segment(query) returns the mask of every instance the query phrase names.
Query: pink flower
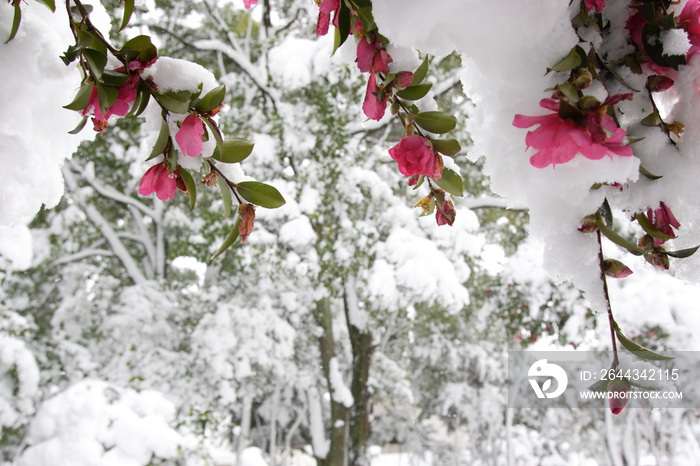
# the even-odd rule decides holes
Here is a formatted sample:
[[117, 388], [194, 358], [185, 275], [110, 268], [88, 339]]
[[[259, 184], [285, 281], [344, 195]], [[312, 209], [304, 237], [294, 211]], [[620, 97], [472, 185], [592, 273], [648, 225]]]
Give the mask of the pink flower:
[[607, 389], [610, 397], [609, 400], [609, 406], [612, 413], [616, 415], [620, 413], [629, 402], [629, 396], [626, 394], [632, 390], [630, 382], [624, 379], [613, 379], [608, 384]]
[[446, 199], [440, 208], [436, 208], [436, 221], [438, 226], [446, 225], [452, 226], [454, 222], [456, 215], [456, 211], [452, 202], [451, 199]]
[[257, 4], [258, 0], [243, 0], [245, 8], [248, 9], [252, 7], [253, 5]]
[[92, 113], [93, 117], [92, 120], [95, 131], [102, 131], [107, 127], [109, 117], [113, 115], [124, 116], [130, 111], [130, 103], [134, 101], [136, 97], [136, 93], [135, 88], [138, 83], [139, 78], [138, 74], [128, 79], [125, 85], [117, 88], [118, 96], [115, 102], [103, 113], [100, 105], [98, 92], [96, 85], [92, 88], [87, 107], [81, 111], [82, 116]]
[[193, 113], [186, 117], [182, 123], [180, 128], [175, 137], [176, 140], [183, 154], [187, 156], [194, 157], [201, 155], [203, 149], [202, 136], [204, 133], [204, 126], [202, 121], [197, 114]]
[[689, 0], [679, 15], [680, 25], [686, 30], [691, 46], [687, 54], [688, 61], [693, 56], [700, 53], [700, 0]]
[[383, 93], [379, 91], [376, 80], [376, 73], [370, 73], [365, 98], [363, 104], [363, 111], [367, 117], [378, 121], [381, 120], [385, 113], [387, 104], [386, 97]]
[[335, 12], [333, 22], [335, 27], [338, 28], [338, 14], [340, 7], [340, 0], [323, 0], [319, 5], [319, 16], [317, 24], [316, 33], [318, 35], [325, 35], [328, 33], [331, 17], [331, 13]]
[[[647, 217], [655, 229], [667, 236], [674, 238], [676, 237], [674, 230], [680, 228], [680, 224], [669, 207], [662, 202], [661, 202], [659, 208], [653, 211], [650, 208], [647, 213]], [[654, 246], [658, 246], [665, 243], [666, 239], [654, 238]]]
[[602, 11], [606, 4], [606, 0], [585, 0], [585, 5], [587, 10], [590, 11], [591, 9], [595, 9], [598, 13], [602, 12]]
[[173, 200], [178, 184], [179, 174], [177, 170], [171, 174], [166, 163], [160, 163], [148, 169], [141, 180], [138, 192], [140, 195], [147, 196], [154, 192], [159, 200]]
[[[520, 128], [528, 128], [534, 125], [541, 125], [536, 129], [527, 133], [526, 140], [526, 146], [535, 148], [539, 151], [530, 159], [530, 163], [537, 168], [569, 162], [579, 153], [590, 159], [596, 160], [612, 153], [622, 156], [632, 156], [632, 151], [629, 146], [623, 143], [626, 133], [623, 129], [618, 127], [609, 115], [594, 111], [586, 112], [586, 121], [577, 123], [573, 120], [560, 118], [558, 113], [540, 116], [532, 116], [516, 115], [513, 121], [514, 126]], [[560, 104], [550, 99], [544, 99], [539, 103], [543, 107], [558, 112]]]
[[381, 72], [388, 73], [389, 69], [388, 64], [393, 61], [392, 57], [388, 54], [380, 40], [375, 36], [370, 42], [366, 38], [359, 40], [357, 48], [357, 65], [361, 72]]
[[442, 170], [442, 164], [438, 162], [438, 156], [435, 152], [430, 142], [427, 138], [416, 136], [405, 136], [397, 145], [389, 149], [389, 154], [398, 164], [399, 170], [404, 176], [409, 177], [416, 175], [426, 175], [435, 178], [440, 178]]

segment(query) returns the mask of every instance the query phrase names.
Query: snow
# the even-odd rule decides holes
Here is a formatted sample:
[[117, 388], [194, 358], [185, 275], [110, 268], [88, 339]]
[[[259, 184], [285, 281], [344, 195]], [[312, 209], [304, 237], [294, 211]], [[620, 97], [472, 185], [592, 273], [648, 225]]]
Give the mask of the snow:
[[[82, 139], [93, 137], [92, 133], [85, 131], [79, 136], [68, 134], [80, 121], [78, 113], [61, 108], [72, 101], [80, 82], [80, 75], [75, 68], [65, 66], [59, 57], [73, 41], [69, 30], [64, 25], [68, 22], [64, 8], [58, 8], [54, 15], [44, 6], [35, 1], [23, 6], [21, 27], [15, 38], [0, 48], [0, 60], [3, 64], [0, 74], [2, 85], [0, 92], [0, 119], [4, 122], [0, 131], [0, 163], [4, 167], [0, 172], [0, 225], [16, 226], [28, 223], [43, 205], [49, 208], [57, 205], [63, 193], [63, 179], [60, 171], [63, 161], [73, 153]], [[2, 8], [0, 12], [0, 35], [3, 41], [8, 37], [12, 16], [12, 8]]]
[[329, 362], [329, 376], [331, 391], [331, 396], [334, 401], [343, 405], [348, 408], [352, 407], [354, 403], [354, 399], [349, 389], [345, 384], [339, 369], [337, 357], [332, 357]]

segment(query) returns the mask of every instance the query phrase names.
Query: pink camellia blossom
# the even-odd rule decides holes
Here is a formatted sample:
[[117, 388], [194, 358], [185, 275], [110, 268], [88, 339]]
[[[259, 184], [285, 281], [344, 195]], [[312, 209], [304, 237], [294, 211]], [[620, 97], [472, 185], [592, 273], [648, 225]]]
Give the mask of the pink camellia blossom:
[[435, 178], [439, 178], [442, 173], [443, 164], [438, 161], [438, 156], [429, 140], [424, 137], [410, 135], [405, 137], [396, 145], [388, 150], [390, 155], [398, 164], [399, 170], [405, 177], [412, 177], [416, 175], [425, 175]]
[[367, 88], [363, 105], [363, 111], [367, 117], [378, 121], [381, 120], [385, 113], [387, 105], [387, 101], [384, 95], [379, 91], [376, 80], [376, 73], [370, 73], [370, 76], [368, 80]]
[[252, 7], [253, 5], [257, 4], [258, 0], [243, 0], [245, 8], [248, 9]]
[[614, 379], [609, 382], [607, 389], [610, 397], [609, 400], [609, 406], [612, 413], [616, 415], [620, 413], [629, 402], [629, 398], [628, 394], [632, 389], [630, 382], [624, 379]]
[[446, 225], [452, 226], [454, 222], [456, 215], [456, 211], [454, 205], [450, 199], [446, 199], [443, 203], [441, 207], [436, 209], [436, 221], [438, 226]]
[[333, 23], [336, 28], [338, 27], [338, 14], [340, 7], [340, 0], [323, 0], [319, 5], [319, 16], [317, 24], [316, 33], [318, 35], [326, 35], [328, 32], [331, 19], [331, 13], [335, 13], [333, 20]]
[[612, 153], [622, 156], [633, 156], [631, 148], [623, 142], [626, 132], [615, 123], [609, 115], [594, 111], [587, 112], [585, 126], [570, 119], [563, 119], [558, 115], [559, 103], [551, 99], [544, 99], [539, 103], [542, 107], [555, 111], [555, 113], [541, 116], [532, 116], [516, 115], [513, 121], [514, 126], [520, 128], [528, 128], [534, 125], [541, 125], [536, 129], [527, 133], [526, 140], [526, 146], [535, 148], [539, 151], [530, 159], [530, 163], [537, 168], [569, 162], [579, 153], [590, 159], [596, 160]]
[[688, 0], [688, 1], [678, 17], [680, 21], [680, 26], [684, 28], [688, 34], [688, 38], [691, 44], [691, 46], [686, 56], [688, 60], [693, 56], [700, 53], [700, 0]]
[[140, 183], [138, 191], [139, 195], [147, 196], [152, 193], [156, 193], [157, 198], [161, 200], [173, 200], [178, 186], [178, 179], [180, 175], [177, 170], [171, 174], [166, 163], [160, 163], [153, 166], [146, 171]]
[[175, 138], [183, 154], [187, 156], [194, 157], [201, 155], [203, 148], [202, 136], [204, 133], [204, 126], [202, 121], [197, 114], [192, 113], [184, 119], [179, 130], [176, 135]]
[[602, 12], [602, 11], [606, 4], [606, 0], [585, 0], [585, 5], [587, 10], [590, 11], [591, 9], [595, 9], [598, 13]]
[[[647, 212], [647, 217], [655, 229], [667, 236], [674, 238], [676, 237], [674, 230], [680, 228], [680, 224], [671, 210], [664, 202], [661, 202], [659, 208], [653, 211], [650, 208]], [[667, 241], [661, 238], [653, 238], [654, 246], [659, 246]]]
[[389, 69], [388, 65], [393, 61], [392, 57], [388, 54], [384, 46], [378, 38], [374, 37], [370, 42], [367, 37], [362, 39], [358, 42], [357, 51], [357, 65], [361, 72], [379, 72], [388, 73]]
[[136, 97], [136, 92], [135, 88], [140, 78], [137, 74], [128, 79], [126, 84], [117, 88], [118, 96], [114, 103], [103, 113], [100, 105], [98, 92], [96, 85], [92, 88], [87, 107], [81, 111], [82, 116], [92, 113], [94, 130], [99, 132], [104, 130], [107, 126], [109, 117], [113, 115], [124, 116], [130, 111], [130, 103], [134, 101]]

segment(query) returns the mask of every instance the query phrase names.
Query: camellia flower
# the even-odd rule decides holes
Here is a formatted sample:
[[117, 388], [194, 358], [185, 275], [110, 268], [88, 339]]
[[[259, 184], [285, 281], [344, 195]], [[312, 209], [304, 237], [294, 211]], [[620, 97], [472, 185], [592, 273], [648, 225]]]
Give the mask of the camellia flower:
[[204, 133], [204, 124], [197, 114], [193, 113], [184, 118], [180, 128], [175, 137], [176, 140], [181, 149], [182, 153], [187, 156], [194, 157], [201, 155], [203, 148], [202, 136]]
[[243, 0], [245, 8], [248, 9], [252, 7], [253, 5], [257, 4], [258, 0]]
[[335, 12], [333, 23], [336, 28], [338, 28], [338, 14], [340, 7], [340, 0], [322, 0], [319, 5], [319, 16], [317, 24], [316, 33], [318, 35], [326, 35], [328, 32], [331, 19], [331, 13]]
[[370, 73], [367, 86], [365, 97], [363, 104], [363, 111], [367, 117], [378, 121], [381, 120], [385, 113], [387, 105], [386, 96], [382, 93], [379, 92], [376, 79], [376, 73]]
[[180, 176], [178, 171], [170, 173], [167, 163], [160, 163], [153, 166], [147, 170], [142, 179], [139, 186], [138, 193], [144, 196], [147, 196], [155, 192], [159, 200], [173, 200], [179, 184], [184, 185], [182, 182], [178, 183]]
[[680, 21], [680, 25], [686, 30], [691, 46], [687, 54], [687, 59], [689, 59], [693, 56], [700, 53], [700, 0], [688, 0], [688, 1], [678, 17]]
[[369, 41], [367, 37], [360, 40], [357, 47], [357, 65], [361, 72], [379, 72], [388, 73], [389, 69], [388, 65], [393, 61], [392, 57], [388, 54], [384, 46], [376, 36]]
[[412, 136], [406, 136], [395, 146], [389, 149], [389, 154], [398, 164], [399, 170], [404, 176], [409, 177], [417, 175], [425, 175], [435, 178], [441, 178], [443, 166], [442, 161], [436, 153], [428, 138], [410, 135]]
[[446, 225], [452, 226], [454, 222], [456, 215], [456, 211], [453, 203], [450, 199], [446, 199], [443, 203], [441, 207], [436, 209], [436, 221], [438, 226]]
[[100, 105], [98, 92], [96, 85], [92, 88], [87, 107], [81, 111], [82, 116], [92, 113], [92, 118], [94, 130], [99, 132], [104, 130], [107, 126], [109, 117], [113, 115], [124, 116], [129, 112], [131, 103], [136, 99], [136, 92], [135, 88], [140, 78], [138, 75], [133, 75], [127, 81], [125, 85], [117, 88], [118, 96], [114, 103], [103, 113]]
[[[680, 228], [680, 224], [669, 207], [662, 202], [661, 202], [659, 208], [653, 211], [650, 208], [647, 213], [647, 217], [655, 229], [667, 236], [674, 238], [676, 237], [674, 230]], [[653, 238], [654, 242], [654, 246], [658, 246], [664, 243], [667, 240], [659, 238]]]
[[585, 5], [587, 10], [590, 11], [591, 9], [595, 9], [598, 13], [602, 12], [602, 11], [606, 4], [606, 0], [585, 0]]
[[519, 128], [528, 128], [534, 125], [541, 125], [536, 129], [527, 133], [526, 140], [527, 147], [538, 149], [538, 153], [531, 157], [530, 162], [537, 169], [570, 161], [579, 153], [590, 159], [596, 160], [612, 153], [622, 156], [632, 156], [632, 149], [623, 142], [626, 132], [615, 123], [609, 115], [603, 114], [597, 109], [586, 112], [585, 122], [578, 123], [571, 119], [559, 117], [559, 103], [551, 99], [544, 99], [539, 103], [542, 107], [555, 111], [556, 113], [540, 116], [532, 116], [516, 115], [513, 121], [513, 125]]

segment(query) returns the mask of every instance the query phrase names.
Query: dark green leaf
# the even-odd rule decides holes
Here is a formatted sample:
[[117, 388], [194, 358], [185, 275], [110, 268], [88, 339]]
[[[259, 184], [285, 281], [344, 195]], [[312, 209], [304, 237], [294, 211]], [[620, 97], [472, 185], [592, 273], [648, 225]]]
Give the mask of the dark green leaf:
[[660, 175], [656, 175], [647, 170], [646, 168], [641, 165], [639, 169], [641, 173], [648, 178], [652, 180], [657, 180], [664, 177]]
[[20, 6], [21, 2], [18, 1], [13, 5], [14, 9], [13, 21], [10, 33], [8, 38], [5, 42], [5, 44], [9, 43], [16, 35], [19, 29], [21, 21], [21, 11]]
[[196, 184], [194, 180], [189, 171], [182, 167], [178, 165], [178, 171], [187, 189], [187, 193], [189, 197], [190, 203], [190, 210], [194, 209], [196, 202]]
[[139, 85], [137, 88], [137, 95], [133, 105], [130, 111], [126, 116], [137, 116], [141, 115], [148, 105], [150, 98], [150, 94], [144, 85]]
[[654, 126], [658, 126], [662, 124], [662, 121], [657, 111], [655, 109], [655, 111], [646, 116], [644, 119], [642, 119], [640, 123], [643, 125], [652, 127]]
[[622, 247], [627, 250], [631, 253], [635, 255], [643, 255], [645, 251], [629, 241], [617, 233], [609, 227], [603, 222], [602, 217], [598, 214], [597, 220], [597, 224], [598, 228], [603, 235], [616, 244]]
[[618, 325], [614, 320], [612, 324], [618, 339], [625, 348], [641, 359], [648, 360], [669, 360], [675, 358], [662, 355], [644, 347], [633, 341], [624, 335]]
[[232, 138], [223, 141], [221, 145], [215, 149], [212, 158], [225, 163], [238, 163], [244, 160], [252, 153], [254, 146], [253, 142], [243, 138]]
[[677, 70], [679, 66], [686, 63], [685, 55], [665, 55], [663, 43], [661, 39], [661, 33], [665, 30], [675, 28], [675, 22], [673, 18], [673, 14], [669, 14], [648, 23], [644, 26], [642, 33], [642, 39], [645, 50], [651, 60], [658, 65], [670, 67]]
[[169, 135], [169, 129], [167, 124], [165, 120], [161, 120], [161, 127], [157, 138], [153, 148], [149, 156], [146, 160], [150, 160], [164, 153], [168, 147], [168, 144], [173, 145]]
[[80, 122], [73, 130], [69, 131], [69, 134], [78, 134], [85, 126], [87, 122], [88, 118], [88, 116], [83, 116], [82, 120]]
[[122, 22], [119, 28], [119, 31], [123, 30], [128, 24], [132, 14], [134, 10], [134, 6], [135, 0], [123, 0], [124, 6], [124, 13], [123, 17]]
[[426, 57], [413, 74], [413, 80], [411, 84], [412, 86], [416, 86], [422, 83], [425, 78], [427, 74], [429, 64], [428, 63], [428, 57]]
[[122, 48], [121, 51], [125, 53], [129, 61], [137, 59], [142, 62], [148, 62], [157, 57], [157, 48], [153, 45], [149, 36], [145, 35], [139, 35], [126, 42]]
[[229, 248], [235, 242], [239, 235], [239, 228], [242, 219], [241, 216], [237, 216], [231, 231], [220, 247], [218, 251], [209, 259], [214, 260]]
[[129, 74], [123, 72], [111, 70], [105, 70], [101, 77], [101, 81], [106, 85], [117, 87], [120, 87], [125, 85], [128, 78], [129, 78]]
[[365, 32], [369, 32], [373, 30], [377, 27], [374, 21], [372, 13], [372, 6], [366, 7], [360, 7], [355, 10], [359, 17]]
[[217, 184], [219, 188], [222, 195], [222, 199], [224, 204], [224, 218], [228, 218], [231, 214], [232, 210], [232, 195], [231, 190], [227, 182], [219, 176], [217, 176]]
[[349, 9], [345, 3], [341, 1], [339, 10], [337, 14], [338, 24], [338, 28], [335, 29], [334, 38], [334, 44], [332, 54], [334, 54], [339, 47], [343, 45], [349, 35], [350, 27], [352, 21]]
[[77, 111], [84, 110], [88, 105], [93, 86], [91, 83], [86, 83], [81, 86], [72, 102], [62, 107], [67, 109]]
[[87, 62], [91, 73], [96, 79], [100, 80], [107, 62], [107, 58], [106, 54], [98, 50], [91, 48], [87, 48], [83, 50], [83, 54]]
[[417, 189], [424, 183], [425, 179], [425, 175], [419, 175], [417, 183], [413, 186], [413, 190], [415, 190]]
[[178, 152], [175, 148], [174, 144], [170, 144], [167, 154], [166, 159], [170, 173], [174, 172], [178, 166], [178, 160], [179, 156]]
[[460, 175], [454, 171], [448, 168], [444, 168], [442, 172], [442, 177], [434, 179], [435, 183], [440, 187], [454, 196], [460, 197], [463, 196], [463, 181]]
[[431, 142], [435, 150], [440, 153], [451, 157], [457, 155], [461, 150], [461, 145], [457, 140], [453, 139], [431, 139]]
[[191, 93], [185, 90], [183, 91], [158, 93], [154, 93], [154, 96], [159, 103], [167, 110], [173, 113], [184, 114], [188, 112], [190, 107], [190, 99]]
[[457, 121], [455, 116], [444, 112], [436, 111], [429, 111], [427, 112], [422, 112], [415, 115], [415, 122], [422, 128], [430, 132], [440, 134], [446, 133], [454, 129]]
[[644, 214], [638, 213], [635, 216], [635, 218], [644, 231], [648, 234], [654, 238], [665, 240], [673, 239], [675, 237], [667, 235], [660, 231], [656, 229], [648, 218]]
[[109, 86], [104, 86], [99, 83], [95, 85], [97, 89], [98, 97], [102, 113], [105, 114], [110, 107], [115, 103], [118, 97], [118, 92], [116, 88]]
[[256, 181], [246, 181], [236, 184], [235, 186], [238, 193], [242, 198], [253, 204], [266, 208], [276, 208], [280, 207], [286, 203], [283, 197], [275, 187]]
[[40, 3], [44, 5], [49, 8], [52, 12], [55, 12], [56, 7], [55, 5], [55, 1], [53, 0], [36, 0]]
[[430, 90], [432, 86], [432, 83], [422, 83], [424, 84], [412, 85], [395, 93], [397, 96], [403, 99], [410, 100], [418, 100], [424, 97]]
[[614, 77], [623, 85], [629, 89], [635, 92], [640, 92], [639, 90], [633, 87], [629, 84], [616, 73], [614, 69], [608, 66], [606, 62], [596, 55], [598, 63]]
[[681, 250], [674, 251], [670, 251], [666, 252], [666, 254], [675, 258], [686, 258], [694, 254], [700, 247], [700, 246], [690, 248]]
[[201, 97], [192, 101], [192, 107], [201, 112], [209, 112], [220, 106], [225, 97], [226, 91], [225, 85], [220, 85]]

